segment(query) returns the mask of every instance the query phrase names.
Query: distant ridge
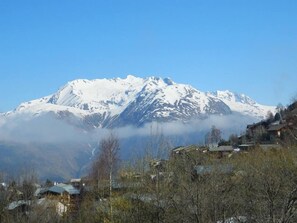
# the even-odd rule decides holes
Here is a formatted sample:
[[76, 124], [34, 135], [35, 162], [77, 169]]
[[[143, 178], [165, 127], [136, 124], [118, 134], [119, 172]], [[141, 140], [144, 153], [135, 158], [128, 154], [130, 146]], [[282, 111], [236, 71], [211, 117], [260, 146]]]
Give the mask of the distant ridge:
[[175, 83], [172, 79], [155, 77], [141, 78], [129, 75], [124, 79], [119, 78], [107, 79], [97, 79], [93, 80], [81, 79], [68, 82], [65, 86], [61, 87], [56, 93], [42, 98], [23, 103], [14, 110], [1, 115], [3, 117], [13, 117], [21, 114], [31, 118], [47, 113], [55, 114], [60, 119], [68, 119], [71, 123], [75, 119], [80, 121], [80, 126], [86, 125], [88, 128], [107, 127], [118, 127], [127, 125], [142, 126], [143, 124], [155, 121], [160, 122], [181, 121], [185, 122], [195, 119], [204, 118], [210, 115], [227, 115], [236, 112], [260, 119], [266, 116], [268, 111], [274, 112], [275, 106], [268, 106], [259, 104], [247, 96], [228, 91], [204, 92], [200, 91], [189, 85]]

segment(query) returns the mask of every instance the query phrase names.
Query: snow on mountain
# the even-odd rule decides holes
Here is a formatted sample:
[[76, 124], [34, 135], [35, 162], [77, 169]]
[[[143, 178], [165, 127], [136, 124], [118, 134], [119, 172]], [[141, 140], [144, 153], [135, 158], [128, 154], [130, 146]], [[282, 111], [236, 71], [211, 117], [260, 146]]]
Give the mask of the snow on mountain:
[[203, 92], [201, 92], [188, 85], [181, 84], [177, 84], [167, 79], [164, 80], [160, 78], [149, 78], [140, 92], [136, 95], [135, 99], [131, 101], [124, 111], [114, 120], [113, 126], [122, 126], [126, 123], [130, 123], [136, 125], [141, 125], [147, 122], [158, 121], [162, 122], [175, 121], [188, 121], [195, 118], [200, 118], [212, 114], [230, 114], [231, 110], [220, 100], [214, 97], [208, 96]]
[[198, 90], [189, 85], [178, 84], [167, 78], [163, 79], [157, 77], [139, 78], [130, 75], [126, 78], [86, 80], [75, 80], [68, 83], [53, 94], [45, 97], [20, 104], [15, 110], [0, 114], [0, 162], [9, 169], [15, 170], [16, 165], [32, 160], [41, 176], [53, 177], [62, 176], [66, 178], [73, 176], [79, 176], [89, 164], [90, 158], [94, 153], [94, 148], [97, 148], [98, 138], [104, 136], [106, 127], [124, 127], [119, 129], [125, 136], [123, 153], [127, 158], [132, 149], [140, 147], [137, 143], [139, 141], [143, 142], [149, 131], [145, 123], [158, 122], [164, 123], [165, 134], [171, 132], [177, 145], [191, 139], [193, 143], [204, 139], [204, 131], [209, 129], [211, 125], [216, 124], [228, 134], [230, 128], [233, 132], [238, 132], [254, 118], [260, 119], [266, 115], [268, 110], [274, 111], [274, 107], [260, 105], [246, 96], [226, 91], [218, 91], [214, 93], [206, 93]]
[[275, 111], [275, 106], [270, 106], [262, 105], [256, 102], [249, 97], [243, 94], [239, 94], [231, 92], [227, 90], [225, 91], [218, 91], [210, 93], [207, 95], [211, 95], [221, 100], [227, 105], [229, 106], [231, 110], [237, 112], [241, 113], [245, 115], [248, 115], [256, 117], [260, 119], [265, 119], [263, 118], [267, 117], [268, 112], [270, 112], [274, 113]]
[[[232, 113], [232, 111], [260, 118], [265, 117], [268, 111], [274, 111], [274, 107], [261, 105], [244, 95], [237, 94], [227, 91], [218, 91], [213, 93], [209, 93], [202, 92], [188, 85], [182, 84], [178, 84], [167, 78], [164, 79], [156, 77], [140, 78], [129, 75], [124, 79], [119, 78], [109, 79], [98, 79], [92, 80], [80, 79], [69, 82], [55, 93], [51, 95], [38, 99], [23, 103], [13, 111], [5, 113], [4, 116], [9, 117], [22, 114], [32, 118], [47, 113], [51, 113], [60, 119], [65, 119], [69, 122], [78, 125], [86, 125], [89, 127], [115, 127], [127, 125], [132, 125], [139, 126], [148, 122], [157, 121], [163, 122], [174, 121], [189, 121], [195, 118], [201, 118], [212, 114], [225, 115]], [[82, 120], [79, 124], [75, 119]]]
[[97, 112], [102, 113], [107, 112], [113, 115], [119, 114], [124, 107], [130, 102], [141, 89], [145, 81], [144, 79], [138, 78], [130, 75], [125, 79], [116, 78], [114, 79], [107, 79], [85, 80], [76, 80], [68, 83], [55, 94], [50, 98], [48, 102], [57, 105], [61, 105], [78, 108], [82, 110], [90, 111], [90, 113]]

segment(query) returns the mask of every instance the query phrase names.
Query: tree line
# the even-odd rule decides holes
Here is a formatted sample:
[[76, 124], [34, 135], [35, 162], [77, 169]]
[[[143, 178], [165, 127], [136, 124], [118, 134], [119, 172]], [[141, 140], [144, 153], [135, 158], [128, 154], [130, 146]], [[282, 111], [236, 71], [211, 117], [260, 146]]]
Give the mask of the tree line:
[[[285, 149], [272, 149], [264, 150], [257, 148], [250, 152], [235, 154], [231, 157], [219, 159], [211, 154], [205, 153], [204, 148], [197, 147], [197, 149], [190, 152], [186, 152], [171, 156], [169, 160], [165, 162], [158, 160], [154, 162], [140, 162], [134, 165], [119, 168], [117, 173], [127, 173], [121, 176], [115, 174], [114, 176], [121, 185], [112, 187], [113, 193], [103, 193], [104, 187], [99, 188], [97, 178], [91, 178], [96, 184], [82, 205], [83, 220], [90, 222], [220, 222], [230, 222], [230, 218], [237, 222], [277, 222], [290, 223], [297, 222], [297, 152], [296, 145]], [[223, 171], [224, 164], [230, 166], [232, 171]], [[89, 206], [97, 203], [97, 209], [90, 210]], [[197, 167], [205, 168], [205, 171], [197, 171]], [[142, 173], [140, 169], [146, 169]], [[111, 180], [107, 176], [106, 181]]]
[[[12, 214], [5, 208], [13, 198], [4, 197], [1, 191], [0, 202], [0, 222], [204, 222], [215, 222], [219, 223], [228, 222], [233, 218], [233, 222], [253, 222], [292, 223], [297, 221], [297, 147], [293, 146], [289, 148], [264, 150], [257, 148], [250, 152], [234, 154], [230, 157], [218, 158], [212, 154], [205, 152], [205, 147], [196, 147], [192, 150], [170, 155], [168, 160], [157, 159], [155, 160], [150, 157], [143, 157], [139, 160], [125, 164], [119, 162], [118, 155], [120, 147], [119, 138], [112, 134], [100, 142], [100, 152], [94, 162], [89, 175], [85, 180], [87, 186], [82, 194], [83, 198], [78, 212], [73, 215], [58, 216], [55, 211], [55, 207], [49, 207], [45, 210], [34, 207], [27, 210]], [[32, 182], [37, 181], [33, 174], [24, 176], [22, 181], [14, 183], [16, 189], [24, 189], [26, 199], [30, 200], [33, 196]], [[229, 172], [224, 170], [226, 165], [231, 168]], [[16, 187], [20, 183], [22, 188]]]

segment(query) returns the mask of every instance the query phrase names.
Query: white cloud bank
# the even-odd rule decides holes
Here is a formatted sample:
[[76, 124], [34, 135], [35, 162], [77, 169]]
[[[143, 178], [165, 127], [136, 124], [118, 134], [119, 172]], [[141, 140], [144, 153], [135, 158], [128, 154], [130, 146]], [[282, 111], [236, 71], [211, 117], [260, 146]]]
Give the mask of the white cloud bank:
[[[107, 134], [111, 130], [105, 129], [98, 129], [87, 131], [83, 129], [62, 120], [54, 118], [51, 114], [48, 114], [29, 119], [22, 115], [12, 118], [14, 119], [8, 118], [0, 117], [0, 141], [27, 142], [53, 143], [70, 142], [94, 142], [98, 141]], [[242, 133], [245, 129], [246, 125], [255, 122], [255, 118], [234, 113], [226, 116], [211, 116], [202, 120], [193, 120], [186, 123], [179, 122], [161, 123], [149, 123], [142, 127], [138, 128], [131, 126], [122, 127], [113, 130], [119, 137], [125, 139], [133, 137], [143, 137], [158, 133], [161, 133], [165, 136], [172, 136], [185, 135], [195, 133], [204, 133], [210, 129], [213, 124], [222, 131], [223, 136], [227, 137], [232, 133]]]

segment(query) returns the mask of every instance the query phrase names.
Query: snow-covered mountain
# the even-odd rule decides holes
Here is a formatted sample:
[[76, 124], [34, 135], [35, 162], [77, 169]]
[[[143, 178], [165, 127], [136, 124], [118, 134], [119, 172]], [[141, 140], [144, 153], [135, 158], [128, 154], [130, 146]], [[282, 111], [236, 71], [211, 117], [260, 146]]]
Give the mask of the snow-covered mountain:
[[227, 90], [225, 91], [218, 91], [210, 93], [207, 95], [211, 95], [221, 100], [234, 112], [238, 112], [244, 115], [248, 115], [261, 119], [267, 117], [268, 112], [270, 112], [274, 113], [275, 111], [275, 106], [268, 106], [259, 104], [249, 97], [243, 94], [234, 93]]
[[21, 115], [25, 115], [28, 119], [45, 114], [50, 113], [60, 119], [66, 120], [70, 123], [86, 127], [118, 127], [127, 125], [142, 126], [143, 124], [155, 121], [161, 122], [178, 121], [186, 122], [194, 119], [206, 117], [213, 114], [220, 115], [227, 115], [233, 112], [237, 112], [261, 119], [266, 116], [268, 111], [273, 112], [275, 108], [271, 106], [260, 105], [245, 95], [233, 93], [229, 91], [218, 91], [213, 93], [207, 92], [202, 92], [189, 85], [175, 83], [171, 80], [167, 78], [163, 79], [158, 77], [140, 78], [129, 75], [124, 79], [119, 78], [111, 79], [103, 79], [89, 80], [81, 79], [72, 81], [68, 83], [52, 95], [31, 101], [23, 103], [13, 111], [5, 113], [2, 117], [11, 117]]
[[185, 143], [201, 143], [212, 124], [220, 128], [225, 135], [242, 132], [247, 124], [266, 116], [268, 111], [274, 111], [274, 107], [261, 105], [246, 96], [227, 91], [207, 92], [202, 92], [189, 85], [175, 83], [171, 80], [154, 77], [140, 78], [129, 75], [126, 79], [74, 80], [68, 83], [53, 94], [42, 98], [23, 103], [14, 110], [9, 112], [0, 114], [0, 169], [15, 170], [28, 162], [36, 168], [39, 175], [46, 178], [50, 177], [54, 179], [76, 177], [81, 176], [87, 168], [100, 140], [106, 133], [106, 127], [124, 127], [116, 129], [121, 140], [121, 152], [123, 157], [130, 157], [132, 151], [136, 148], [140, 150], [145, 147], [146, 139], [151, 141], [150, 134], [158, 131], [151, 122], [158, 122], [157, 127], [161, 126], [164, 135], [171, 137], [170, 144], [176, 146]]

